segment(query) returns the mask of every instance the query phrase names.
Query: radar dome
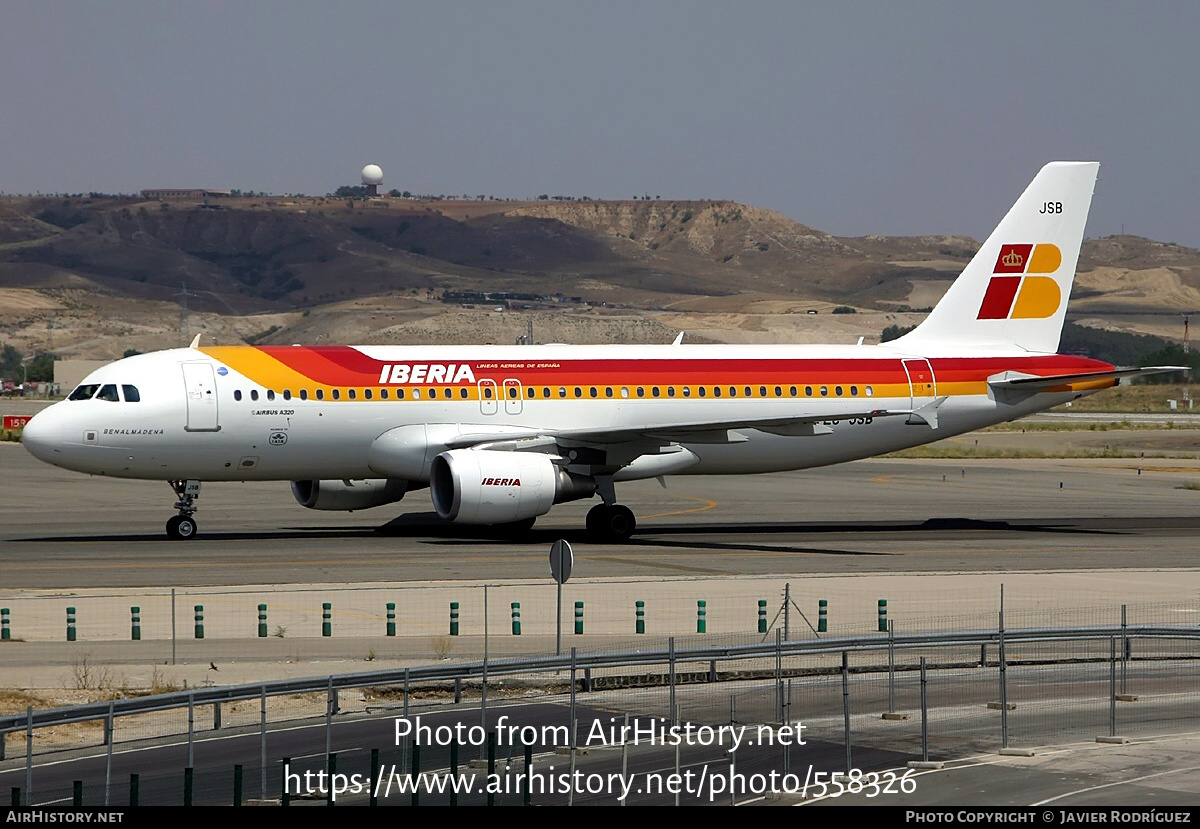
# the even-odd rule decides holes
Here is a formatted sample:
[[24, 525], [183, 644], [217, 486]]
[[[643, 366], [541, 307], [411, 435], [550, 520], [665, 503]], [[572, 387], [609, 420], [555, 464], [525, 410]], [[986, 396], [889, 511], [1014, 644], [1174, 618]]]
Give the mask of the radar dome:
[[383, 179], [383, 171], [378, 165], [372, 164], [368, 164], [362, 168], [361, 175], [361, 180], [364, 185], [379, 185]]

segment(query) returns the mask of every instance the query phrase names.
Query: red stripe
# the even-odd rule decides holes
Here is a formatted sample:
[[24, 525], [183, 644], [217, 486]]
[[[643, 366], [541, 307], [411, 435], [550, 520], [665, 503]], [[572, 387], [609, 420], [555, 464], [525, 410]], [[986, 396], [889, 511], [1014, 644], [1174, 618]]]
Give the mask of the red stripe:
[[978, 314], [977, 319], [1007, 319], [1021, 279], [1019, 276], [999, 276], [991, 278]]

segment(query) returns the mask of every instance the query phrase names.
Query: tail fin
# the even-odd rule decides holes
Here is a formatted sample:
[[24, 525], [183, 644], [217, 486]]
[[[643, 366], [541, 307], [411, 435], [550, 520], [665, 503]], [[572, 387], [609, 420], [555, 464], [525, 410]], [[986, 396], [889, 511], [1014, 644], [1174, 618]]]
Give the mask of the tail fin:
[[1058, 347], [1099, 164], [1095, 162], [1052, 162], [1043, 167], [926, 319], [915, 330], [893, 342], [898, 347], [919, 353], [948, 346], [1055, 353]]

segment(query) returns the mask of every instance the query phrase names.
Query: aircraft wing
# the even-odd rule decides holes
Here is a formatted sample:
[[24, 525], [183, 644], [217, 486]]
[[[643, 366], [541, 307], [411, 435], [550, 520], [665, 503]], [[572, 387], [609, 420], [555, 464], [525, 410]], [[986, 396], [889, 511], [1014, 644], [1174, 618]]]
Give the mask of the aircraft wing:
[[1156, 366], [1139, 368], [1125, 367], [1103, 372], [1092, 372], [1052, 375], [1030, 375], [1011, 371], [989, 378], [988, 383], [992, 388], [1003, 389], [1014, 389], [1034, 391], [1070, 383], [1140, 376], [1178, 371], [1188, 371], [1189, 367], [1177, 366]]
[[446, 443], [449, 448], [464, 448], [485, 443], [518, 442], [531, 448], [550, 441], [567, 441], [573, 443], [599, 446], [643, 440], [658, 442], [729, 443], [739, 441], [728, 433], [739, 429], [755, 429], [781, 435], [797, 436], [826, 434], [832, 431], [829, 421], [913, 415], [911, 410], [862, 409], [813, 415], [796, 415], [765, 418], [733, 418], [726, 420], [679, 421], [672, 423], [645, 423], [610, 428], [546, 429], [510, 430], [459, 434]]

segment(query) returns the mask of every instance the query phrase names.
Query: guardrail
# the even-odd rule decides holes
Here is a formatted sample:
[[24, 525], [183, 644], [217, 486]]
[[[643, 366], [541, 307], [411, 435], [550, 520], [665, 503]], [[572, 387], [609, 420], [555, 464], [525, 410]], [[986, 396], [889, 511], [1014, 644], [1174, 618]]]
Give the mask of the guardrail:
[[977, 646], [1039, 642], [1117, 639], [1121, 640], [1166, 638], [1200, 640], [1200, 627], [1192, 626], [1118, 626], [969, 631], [794, 641], [781, 640], [743, 645], [675, 648], [673, 637], [665, 650], [578, 654], [575, 650], [564, 656], [525, 656], [486, 661], [454, 663], [203, 688], [54, 709], [0, 717], [0, 737], [14, 731], [161, 711], [189, 706], [218, 704], [272, 696], [360, 688], [368, 686], [478, 678], [482, 679], [519, 674], [602, 669], [666, 663], [673, 667], [680, 663], [736, 661], [763, 658], [926, 647]]

